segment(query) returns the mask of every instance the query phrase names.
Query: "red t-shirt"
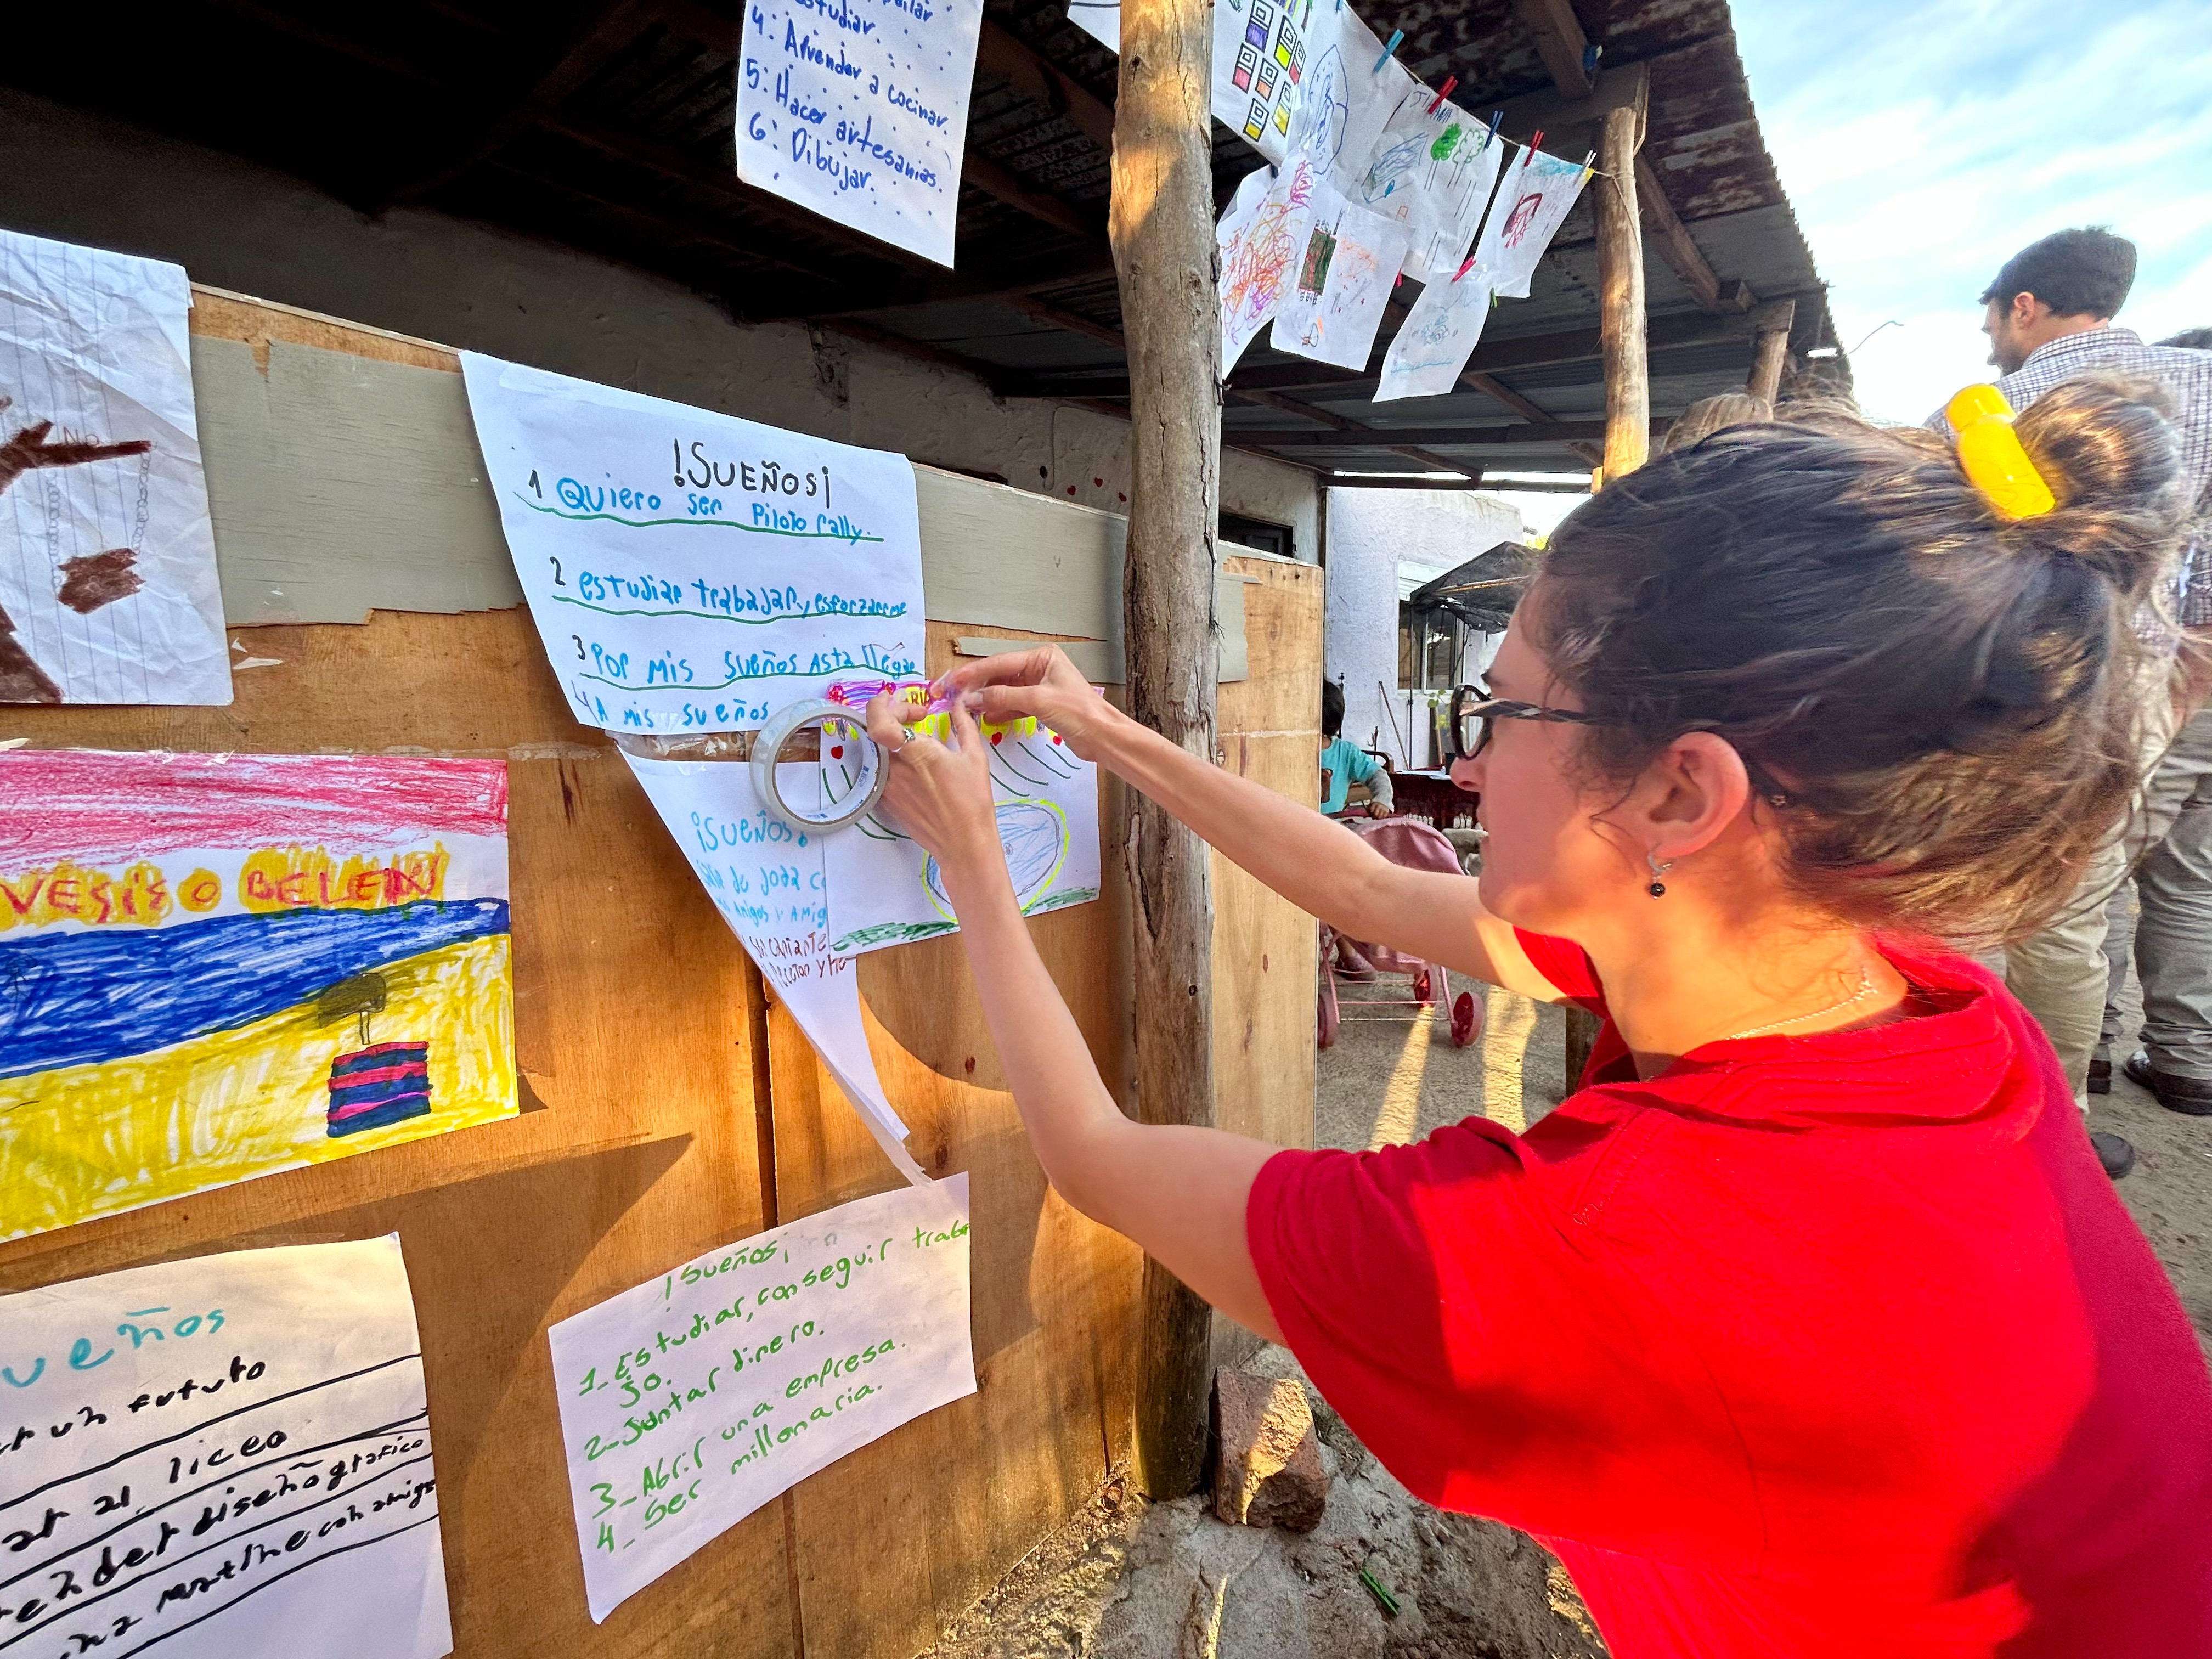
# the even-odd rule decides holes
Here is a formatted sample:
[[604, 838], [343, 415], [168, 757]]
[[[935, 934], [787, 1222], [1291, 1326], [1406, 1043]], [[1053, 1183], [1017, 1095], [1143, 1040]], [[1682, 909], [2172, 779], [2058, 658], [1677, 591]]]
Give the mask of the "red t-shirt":
[[[1247, 1234], [1263, 1286], [1290, 1345], [1324, 1395], [1391, 1472], [1431, 1504], [1505, 1520], [1539, 1536], [1571, 1571], [1617, 1659], [2212, 1655], [2212, 1378], [2175, 1291], [2097, 1162], [2047, 1041], [1993, 977], [1957, 956], [1885, 948], [1930, 1012], [1854, 1032], [1711, 1043], [1641, 1082], [1608, 1021], [1579, 1091], [1522, 1136], [1476, 1118], [1380, 1153], [1283, 1152], [1263, 1167], [1249, 1201]], [[1522, 934], [1530, 960], [1565, 996], [1605, 1012], [1589, 958], [1565, 941]]]

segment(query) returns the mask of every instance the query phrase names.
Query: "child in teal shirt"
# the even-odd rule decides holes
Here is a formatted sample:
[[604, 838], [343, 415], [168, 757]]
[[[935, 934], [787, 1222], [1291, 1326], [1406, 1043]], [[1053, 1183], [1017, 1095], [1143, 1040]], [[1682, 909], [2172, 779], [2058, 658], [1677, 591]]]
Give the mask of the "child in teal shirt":
[[1320, 757], [1322, 776], [1320, 811], [1330, 816], [1346, 811], [1348, 787], [1356, 783], [1366, 786], [1371, 798], [1365, 810], [1370, 818], [1391, 816], [1395, 805], [1389, 774], [1374, 757], [1340, 736], [1346, 706], [1341, 687], [1325, 679], [1322, 684], [1322, 732], [1325, 740]]

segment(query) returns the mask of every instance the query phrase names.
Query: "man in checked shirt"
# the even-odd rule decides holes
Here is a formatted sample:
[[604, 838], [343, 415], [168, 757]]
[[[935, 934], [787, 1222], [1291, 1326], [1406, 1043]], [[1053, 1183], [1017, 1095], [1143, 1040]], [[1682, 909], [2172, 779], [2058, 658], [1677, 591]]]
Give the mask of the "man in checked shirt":
[[[2085, 1091], [2107, 1092], [2126, 954], [2126, 899], [2113, 900], [2134, 868], [2142, 902], [2134, 948], [2144, 994], [2146, 1049], [2128, 1060], [2126, 1071], [2172, 1110], [2212, 1116], [2212, 352], [2143, 343], [2133, 331], [2111, 325], [2133, 284], [2136, 246], [2100, 227], [2061, 230], [2010, 258], [1982, 297], [1998, 387], [2016, 412], [2065, 380], [2113, 374], [2156, 380], [2166, 390], [2184, 443], [2185, 468], [2197, 509], [2172, 593], [2173, 629], [2147, 620], [2175, 649], [2173, 676], [2147, 711], [2148, 750], [2158, 758], [2129, 830], [2086, 873], [2077, 902], [2039, 934], [2008, 952], [2007, 984], [2045, 1027], [2085, 1109]], [[2134, 1150], [2117, 1133], [2093, 1135], [2107, 1171], [2117, 1179], [2133, 1165]]]

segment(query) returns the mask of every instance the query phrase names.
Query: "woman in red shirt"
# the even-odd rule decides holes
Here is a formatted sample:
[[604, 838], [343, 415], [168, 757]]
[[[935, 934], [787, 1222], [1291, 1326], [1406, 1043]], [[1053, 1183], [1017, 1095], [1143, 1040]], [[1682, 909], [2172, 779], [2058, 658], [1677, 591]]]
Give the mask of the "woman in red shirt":
[[1607, 1022], [1580, 1090], [1522, 1136], [1477, 1118], [1377, 1154], [1285, 1152], [1213, 1130], [1137, 1124], [1117, 1109], [1025, 933], [996, 842], [984, 753], [963, 705], [951, 747], [902, 732], [880, 702], [871, 730], [899, 751], [888, 802], [941, 865], [997, 1044], [1039, 1159], [1068, 1202], [1131, 1237], [1224, 1312], [1292, 1349], [1350, 1427], [1420, 1497], [1529, 1529], [1565, 1562], [1617, 1656], [2212, 1655], [2212, 1382], [2178, 1297], [2100, 1168], [2046, 1040], [1993, 976], [1929, 940], [2016, 938], [2051, 914], [2125, 809], [2142, 652], [2130, 625], [2172, 563], [2171, 430], [2123, 391], [2076, 384], [2039, 399], [2016, 428], [2057, 509], [2006, 518], [1938, 439], [1839, 422], [1735, 428], [1614, 483], [1564, 523], [1492, 667], [1491, 716], [1454, 775], [1480, 795], [1488, 839], [1480, 882], [1387, 865], [1351, 835], [1116, 714], [1052, 651], [964, 665], [947, 681], [989, 719], [1036, 714], [1272, 887], [1337, 927], [1543, 1000], [1581, 1002]]

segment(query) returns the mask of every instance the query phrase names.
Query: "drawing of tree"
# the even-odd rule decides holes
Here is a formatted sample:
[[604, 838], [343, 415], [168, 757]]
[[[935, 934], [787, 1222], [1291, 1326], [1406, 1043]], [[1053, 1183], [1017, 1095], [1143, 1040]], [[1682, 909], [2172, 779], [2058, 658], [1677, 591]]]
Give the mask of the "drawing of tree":
[[[64, 433], [59, 440], [52, 440], [52, 421], [38, 421], [21, 427], [0, 446], [0, 495], [25, 473], [41, 469], [69, 467], [148, 453], [153, 446], [147, 440], [106, 443]], [[70, 560], [63, 567], [59, 600], [82, 615], [138, 590], [143, 582], [131, 568], [136, 557], [130, 548], [121, 548]], [[0, 702], [60, 702], [60, 687], [16, 641], [13, 620], [0, 608]], [[0, 394], [0, 416], [13, 405], [13, 399]]]

